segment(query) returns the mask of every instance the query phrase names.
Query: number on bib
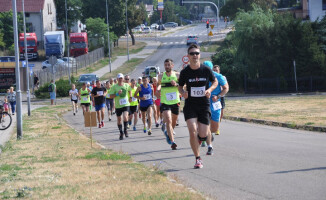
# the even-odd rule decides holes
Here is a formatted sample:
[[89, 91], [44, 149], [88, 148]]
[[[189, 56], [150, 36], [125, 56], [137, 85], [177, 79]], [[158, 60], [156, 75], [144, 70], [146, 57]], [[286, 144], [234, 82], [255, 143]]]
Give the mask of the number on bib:
[[166, 93], [166, 97], [167, 101], [172, 101], [177, 99], [177, 97], [176, 92], [171, 92], [173, 93]]
[[151, 99], [151, 94], [145, 94], [142, 96], [146, 99], [144, 100], [147, 100]]
[[119, 101], [120, 105], [124, 105], [127, 104], [127, 99], [120, 99]]
[[204, 97], [205, 95], [205, 86], [201, 87], [191, 87], [191, 96], [194, 97]]
[[132, 102], [138, 101], [137, 100], [137, 98], [133, 97], [132, 98]]
[[97, 95], [102, 96], [103, 96], [103, 91], [97, 91]]
[[88, 101], [88, 97], [83, 97], [83, 101]]
[[219, 101], [212, 103], [213, 109], [214, 111], [218, 110], [222, 108], [221, 102]]

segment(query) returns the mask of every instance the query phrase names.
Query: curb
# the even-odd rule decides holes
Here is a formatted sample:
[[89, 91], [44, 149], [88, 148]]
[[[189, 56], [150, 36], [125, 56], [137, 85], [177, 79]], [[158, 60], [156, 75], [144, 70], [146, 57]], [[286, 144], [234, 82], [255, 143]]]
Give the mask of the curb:
[[224, 119], [235, 121], [248, 122], [252, 123], [265, 125], [272, 126], [288, 128], [302, 130], [318, 132], [322, 133], [326, 133], [326, 127], [314, 126], [303, 125], [299, 125], [287, 123], [278, 122], [263, 120], [246, 118], [229, 116], [223, 116]]

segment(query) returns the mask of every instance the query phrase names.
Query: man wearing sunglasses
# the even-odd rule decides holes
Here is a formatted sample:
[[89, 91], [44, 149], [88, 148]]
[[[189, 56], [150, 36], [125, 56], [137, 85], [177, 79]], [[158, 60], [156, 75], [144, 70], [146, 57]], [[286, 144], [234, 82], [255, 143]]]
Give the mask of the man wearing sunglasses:
[[[202, 168], [203, 166], [202, 160], [200, 157], [200, 149], [199, 149], [201, 141], [206, 141], [209, 127], [211, 111], [210, 113], [210, 103], [209, 99], [213, 90], [217, 87], [218, 83], [211, 69], [205, 66], [200, 64], [200, 50], [198, 45], [192, 44], [188, 49], [188, 55], [190, 64], [186, 67], [180, 72], [178, 89], [180, 93], [185, 99], [185, 105], [183, 109], [184, 115], [187, 125], [190, 137], [190, 144], [196, 158], [196, 162], [193, 168]], [[186, 91], [182, 88], [186, 84]], [[212, 82], [211, 86], [209, 88], [209, 82]]]

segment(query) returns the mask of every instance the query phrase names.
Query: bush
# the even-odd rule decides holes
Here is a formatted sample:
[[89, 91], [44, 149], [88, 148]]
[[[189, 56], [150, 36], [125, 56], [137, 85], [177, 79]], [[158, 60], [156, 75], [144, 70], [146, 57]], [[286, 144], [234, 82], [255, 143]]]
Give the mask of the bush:
[[[61, 80], [59, 80], [55, 82], [57, 90], [57, 97], [65, 97], [69, 96], [69, 90], [71, 89], [71, 85], [69, 84], [69, 80], [59, 79]], [[35, 91], [35, 97], [43, 99], [50, 98], [50, 96], [48, 90], [48, 86], [51, 84], [49, 83], [42, 85], [38, 90]], [[71, 78], [71, 82], [74, 83], [76, 79], [72, 76]]]

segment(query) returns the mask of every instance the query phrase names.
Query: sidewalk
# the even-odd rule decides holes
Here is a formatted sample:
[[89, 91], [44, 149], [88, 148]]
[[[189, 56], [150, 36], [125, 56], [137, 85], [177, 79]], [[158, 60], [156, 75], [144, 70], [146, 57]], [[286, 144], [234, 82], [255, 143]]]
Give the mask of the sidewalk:
[[[158, 47], [159, 47], [161, 43], [157, 41], [141, 41], [147, 43], [146, 47], [141, 51], [136, 54], [129, 54], [129, 59], [138, 58], [146, 58], [156, 51]], [[111, 71], [113, 71], [120, 67], [121, 66], [126, 62], [127, 62], [127, 55], [125, 56], [118, 56], [116, 60], [115, 61], [111, 63]], [[92, 73], [100, 77], [109, 72], [109, 64], [104, 67]]]

